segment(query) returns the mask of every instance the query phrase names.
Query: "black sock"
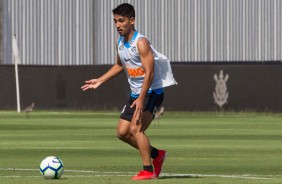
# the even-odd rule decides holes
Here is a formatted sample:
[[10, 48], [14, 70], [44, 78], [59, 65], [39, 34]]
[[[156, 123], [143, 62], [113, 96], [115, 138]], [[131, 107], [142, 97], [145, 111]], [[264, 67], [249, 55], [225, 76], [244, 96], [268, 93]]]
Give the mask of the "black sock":
[[143, 169], [143, 170], [151, 172], [153, 172], [153, 166], [152, 165], [146, 166], [144, 164]]
[[157, 149], [154, 147], [152, 147], [151, 152], [151, 158], [154, 159], [158, 157], [158, 149]]

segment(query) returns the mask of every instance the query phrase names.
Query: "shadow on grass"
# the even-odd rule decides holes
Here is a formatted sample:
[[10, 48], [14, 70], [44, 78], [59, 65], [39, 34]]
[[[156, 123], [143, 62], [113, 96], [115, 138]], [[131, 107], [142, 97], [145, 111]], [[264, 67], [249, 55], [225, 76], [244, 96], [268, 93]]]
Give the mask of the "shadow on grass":
[[197, 175], [169, 175], [167, 176], [159, 176], [158, 180], [159, 179], [184, 179], [187, 178], [185, 179], [194, 178], [203, 178]]

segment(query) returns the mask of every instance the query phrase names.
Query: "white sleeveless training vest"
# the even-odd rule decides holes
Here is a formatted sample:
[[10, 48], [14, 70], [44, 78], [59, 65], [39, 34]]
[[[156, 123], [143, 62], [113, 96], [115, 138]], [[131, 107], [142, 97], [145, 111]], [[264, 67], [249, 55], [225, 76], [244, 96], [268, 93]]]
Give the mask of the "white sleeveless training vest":
[[[139, 38], [146, 37], [142, 35], [135, 31], [133, 37], [129, 42], [125, 42], [123, 36], [119, 37], [118, 42], [118, 53], [122, 64], [127, 75], [131, 90], [132, 94], [139, 95], [141, 91], [144, 79], [145, 73], [141, 61], [137, 47], [137, 42]], [[150, 43], [150, 46], [153, 52], [154, 58], [154, 78], [151, 85], [150, 90], [158, 89], [177, 84], [173, 76], [171, 68], [170, 63], [167, 57], [156, 51]]]

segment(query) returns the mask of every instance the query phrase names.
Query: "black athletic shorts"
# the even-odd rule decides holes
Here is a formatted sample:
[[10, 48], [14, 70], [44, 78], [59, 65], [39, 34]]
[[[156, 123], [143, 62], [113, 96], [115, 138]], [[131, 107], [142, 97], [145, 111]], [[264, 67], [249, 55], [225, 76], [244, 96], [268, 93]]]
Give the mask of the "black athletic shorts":
[[[157, 110], [162, 103], [164, 98], [164, 93], [158, 94], [156, 92], [152, 91], [152, 92], [146, 95], [144, 103], [144, 108], [143, 112], [149, 110], [153, 115], [154, 116]], [[130, 97], [127, 103], [124, 107], [120, 116], [120, 118], [129, 121], [131, 121], [134, 113], [135, 111], [135, 106], [134, 108], [130, 108], [130, 107], [132, 104], [137, 98], [134, 98], [130, 96]]]

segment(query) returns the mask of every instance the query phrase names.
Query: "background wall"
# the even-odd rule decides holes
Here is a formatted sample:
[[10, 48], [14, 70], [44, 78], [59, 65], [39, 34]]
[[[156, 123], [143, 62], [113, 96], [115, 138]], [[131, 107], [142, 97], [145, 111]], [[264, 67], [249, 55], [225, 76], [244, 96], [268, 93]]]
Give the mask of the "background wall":
[[[228, 110], [243, 111], [247, 110], [258, 111], [278, 111], [282, 112], [282, 65], [273, 63], [271, 64], [174, 64], [172, 67], [178, 85], [166, 88], [165, 93], [165, 100], [163, 104], [169, 110], [209, 111], [218, 110], [219, 106], [214, 101], [213, 93], [215, 92], [216, 81], [214, 79], [215, 73], [217, 77], [222, 69], [225, 77], [227, 73], [229, 78], [226, 82], [228, 95], [227, 104], [223, 105], [223, 109]], [[23, 108], [35, 101], [37, 109], [86, 109], [105, 110], [122, 109], [130, 94], [128, 85], [125, 74], [121, 74], [116, 78], [97, 89], [84, 92], [79, 88], [84, 84], [84, 81], [100, 75], [109, 69], [109, 66], [19, 66], [19, 72], [21, 103]], [[0, 109], [16, 109], [16, 99], [14, 69], [12, 66], [0, 66]]]

